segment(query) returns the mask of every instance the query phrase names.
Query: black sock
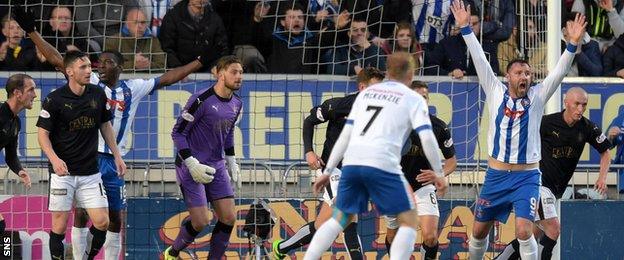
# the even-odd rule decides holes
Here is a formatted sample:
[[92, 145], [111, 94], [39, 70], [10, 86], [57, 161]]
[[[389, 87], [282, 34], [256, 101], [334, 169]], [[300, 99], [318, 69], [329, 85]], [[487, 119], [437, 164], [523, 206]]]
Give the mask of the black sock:
[[278, 247], [279, 254], [285, 254], [292, 250], [306, 245], [310, 243], [316, 231], [315, 227], [315, 223], [316, 222], [312, 221], [303, 226], [290, 238], [286, 240], [281, 242]]
[[1, 220], [0, 221], [0, 236], [2, 236], [5, 230], [6, 226], [5, 220], [3, 219]]
[[95, 227], [96, 226], [91, 226], [89, 229], [90, 233], [88, 235], [86, 251], [87, 257], [88, 260], [92, 260], [96, 256], [103, 245], [106, 239], [106, 235], [107, 231], [105, 230], [100, 230]]
[[362, 247], [360, 241], [357, 231], [357, 222], [353, 222], [347, 226], [344, 231], [345, 244], [347, 248], [349, 254], [352, 260], [359, 260], [363, 259]]
[[425, 252], [425, 258], [426, 260], [433, 259], [431, 260], [436, 259], [438, 250], [438, 243], [436, 243], [436, 245], [432, 247], [430, 247], [424, 244], [420, 245], [424, 248]]
[[58, 260], [64, 260], [64, 248], [63, 241], [65, 237], [65, 234], [57, 234], [51, 231], [50, 232], [49, 245], [50, 249], [51, 259]]
[[385, 243], [388, 256], [390, 256], [391, 243], [388, 240], [386, 236]]
[[[188, 234], [190, 234], [192, 237], [196, 237], [200, 232], [195, 230], [193, 226], [192, 227], [192, 223], [190, 220], [183, 223], [183, 228], [185, 228]], [[172, 247], [170, 251], [169, 250], [169, 255], [176, 257], [180, 256], [179, 255], [179, 251]]]
[[557, 243], [557, 241], [550, 238], [546, 235], [545, 235], [540, 239], [540, 243], [543, 247], [541, 258], [543, 260], [550, 260], [552, 256], [552, 253], [553, 249]]

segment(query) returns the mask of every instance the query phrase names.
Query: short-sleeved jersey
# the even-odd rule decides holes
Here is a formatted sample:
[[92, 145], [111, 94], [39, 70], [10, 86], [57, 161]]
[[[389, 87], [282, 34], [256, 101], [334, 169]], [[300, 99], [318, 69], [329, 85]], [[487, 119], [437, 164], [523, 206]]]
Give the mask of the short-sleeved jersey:
[[[119, 80], [115, 88], [111, 89], [104, 84], [95, 73], [91, 73], [91, 83], [100, 87], [105, 91], [108, 102], [106, 107], [110, 109], [113, 115], [111, 122], [115, 135], [116, 141], [122, 157], [128, 152], [127, 142], [136, 113], [141, 99], [150, 93], [159, 83], [159, 78], [155, 78], [147, 80], [141, 79]], [[112, 154], [112, 152], [105, 142], [100, 133], [98, 152]]]
[[426, 43], [433, 44], [437, 43], [446, 36], [449, 35], [450, 26], [453, 21], [450, 9], [451, 0], [412, 0], [412, 14], [416, 37], [420, 43]]
[[[98, 86], [86, 84], [83, 94], [79, 96], [73, 93], [68, 85], [64, 86], [53, 91], [44, 99], [42, 108], [37, 122], [37, 126], [49, 131], [49, 137], [54, 151], [66, 164], [71, 175], [89, 175], [98, 173], [97, 155], [98, 135], [101, 124], [110, 121], [112, 117], [111, 113], [106, 107], [107, 99], [103, 90]], [[54, 168], [49, 163], [49, 172], [54, 174]]]
[[[410, 184], [414, 192], [423, 186], [415, 179], [421, 173], [420, 169], [431, 169], [431, 166], [424, 153], [419, 136], [413, 132], [412, 132], [409, 139], [410, 141], [410, 147], [407, 153], [402, 156], [401, 161], [401, 166], [407, 180]], [[445, 122], [433, 115], [428, 116], [431, 121], [432, 127], [436, 140], [445, 159], [449, 159], [455, 155], [455, 150], [451, 133]]]
[[397, 174], [402, 174], [400, 165], [401, 151], [410, 133], [415, 130], [417, 132], [424, 129], [431, 129], [431, 124], [426, 103], [421, 96], [403, 84], [395, 81], [386, 81], [368, 87], [357, 96], [347, 120], [346, 124], [353, 124], [349, 142], [342, 161], [343, 166], [352, 165], [368, 166], [373, 167]]
[[[220, 97], [216, 94], [213, 87], [203, 90], [192, 95], [189, 99], [174, 127], [172, 133], [173, 142], [179, 153], [182, 150], [190, 149], [191, 154], [202, 163], [208, 164], [214, 167], [219, 167], [224, 163], [225, 149], [229, 149], [234, 147], [233, 134], [234, 136], [234, 127], [242, 108], [242, 101], [236, 94], [228, 99]], [[178, 165], [180, 162], [180, 156], [177, 156]]]
[[566, 123], [563, 118], [563, 112], [559, 112], [544, 116], [542, 121], [540, 130], [542, 146], [541, 147], [542, 158], [540, 162], [540, 169], [542, 173], [542, 185], [549, 188], [553, 192], [557, 198], [561, 198], [575, 170], [586, 143], [588, 143], [600, 153], [609, 150], [610, 143], [597, 125], [584, 117], [578, 122], [571, 126]]
[[15, 115], [6, 101], [0, 104], [0, 150], [4, 149], [5, 155], [5, 159], [6, 163], [13, 172], [17, 174], [21, 170], [23, 169], [19, 160], [17, 156], [17, 152], [18, 138], [21, 126], [20, 118]]
[[343, 128], [350, 111], [358, 93], [354, 93], [343, 97], [328, 99], [319, 106], [313, 108], [310, 112], [316, 120], [315, 123], [329, 122], [326, 131], [326, 136], [321, 157], [324, 162], [327, 162], [330, 154]]
[[488, 139], [488, 154], [498, 161], [511, 164], [529, 164], [539, 162], [541, 150], [540, 135], [540, 125], [545, 104], [552, 95], [568, 71], [573, 61], [576, 48], [571, 45], [565, 50], [555, 67], [541, 83], [529, 87], [526, 96], [517, 98], [512, 98], [509, 93], [508, 86], [500, 81], [492, 70], [480, 44], [470, 27], [464, 27], [461, 31], [469, 50], [479, 78], [479, 82], [486, 95], [487, 107], [489, 114]]

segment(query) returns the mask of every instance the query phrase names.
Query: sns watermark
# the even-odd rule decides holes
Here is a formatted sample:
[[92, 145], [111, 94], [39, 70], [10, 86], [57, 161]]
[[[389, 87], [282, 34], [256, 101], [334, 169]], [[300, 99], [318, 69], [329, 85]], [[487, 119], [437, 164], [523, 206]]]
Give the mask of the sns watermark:
[[11, 248], [12, 250], [11, 243], [11, 236], [2, 236], [2, 256], [5, 257], [11, 257], [12, 255], [12, 253]]

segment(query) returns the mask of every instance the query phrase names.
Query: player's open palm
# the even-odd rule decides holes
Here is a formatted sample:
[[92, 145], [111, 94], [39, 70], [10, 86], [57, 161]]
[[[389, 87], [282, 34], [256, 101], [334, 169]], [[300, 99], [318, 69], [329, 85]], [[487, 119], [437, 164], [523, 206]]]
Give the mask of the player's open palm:
[[455, 19], [457, 25], [461, 26], [461, 27], [469, 25], [470, 19], [471, 14], [470, 13], [469, 5], [465, 6], [463, 0], [454, 0], [451, 6], [451, 10]]
[[120, 157], [116, 159], [115, 158], [115, 163], [117, 171], [119, 177], [123, 177], [125, 175], [126, 171], [127, 168], [125, 163], [121, 157]]
[[439, 197], [443, 197], [446, 193], [448, 189], [448, 183], [446, 179], [446, 177], [438, 177], [434, 182], [434, 184], [436, 188], [436, 195]]
[[57, 176], [64, 176], [69, 174], [66, 163], [62, 160], [62, 159], [58, 158], [54, 160], [51, 160], [51, 163], [53, 167], [54, 171]]
[[571, 43], [577, 45], [580, 43], [585, 33], [585, 28], [587, 24], [585, 16], [581, 14], [577, 14], [574, 20], [575, 21], [568, 21], [566, 25], [566, 30], [569, 36], [570, 40]]
[[315, 194], [319, 194], [323, 189], [329, 182], [330, 175], [324, 174], [317, 178], [313, 186], [313, 190]]
[[18, 173], [20, 174], [18, 174], [23, 184], [26, 188], [31, 188], [31, 180], [29, 174], [24, 170], [23, 170]]

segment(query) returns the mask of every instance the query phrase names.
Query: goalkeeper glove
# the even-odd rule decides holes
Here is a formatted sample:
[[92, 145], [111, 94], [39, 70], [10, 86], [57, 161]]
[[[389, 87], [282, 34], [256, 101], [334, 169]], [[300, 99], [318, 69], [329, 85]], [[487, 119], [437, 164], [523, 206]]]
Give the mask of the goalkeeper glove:
[[242, 185], [242, 181], [240, 177], [240, 168], [234, 156], [225, 156], [226, 164], [227, 164], [228, 172], [232, 180], [235, 184], [238, 190], [239, 188], [239, 191]]
[[191, 156], [184, 160], [184, 162], [188, 169], [192, 177], [195, 182], [200, 183], [206, 184], [211, 182], [214, 178], [215, 169], [209, 166], [202, 164], [195, 158]]
[[23, 7], [20, 5], [15, 5], [11, 8], [13, 9], [14, 19], [26, 33], [30, 33], [35, 31], [35, 16], [31, 10], [27, 10]]

